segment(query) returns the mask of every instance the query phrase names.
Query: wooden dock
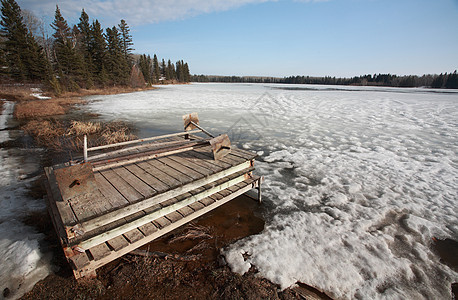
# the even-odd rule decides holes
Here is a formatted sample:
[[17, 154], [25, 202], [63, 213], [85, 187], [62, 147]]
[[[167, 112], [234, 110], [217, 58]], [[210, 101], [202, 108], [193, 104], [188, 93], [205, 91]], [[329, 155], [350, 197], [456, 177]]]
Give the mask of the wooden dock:
[[[155, 150], [160, 143], [154, 141], [129, 150], [117, 149], [108, 153], [96, 154], [85, 163], [73, 164], [69, 163], [45, 168], [48, 208], [66, 257], [70, 264], [76, 278], [94, 276], [96, 269], [130, 252], [179, 227], [254, 188], [258, 189], [260, 198], [261, 178], [253, 175], [255, 154], [250, 152], [232, 147], [229, 154], [218, 160], [213, 159], [211, 145], [199, 144], [183, 151], [169, 151], [165, 155], [155, 154]], [[202, 139], [194, 135], [182, 134], [161, 141], [161, 144], [168, 143], [173, 144], [184, 140], [197, 142]], [[122, 159], [129, 154], [130, 160]]]

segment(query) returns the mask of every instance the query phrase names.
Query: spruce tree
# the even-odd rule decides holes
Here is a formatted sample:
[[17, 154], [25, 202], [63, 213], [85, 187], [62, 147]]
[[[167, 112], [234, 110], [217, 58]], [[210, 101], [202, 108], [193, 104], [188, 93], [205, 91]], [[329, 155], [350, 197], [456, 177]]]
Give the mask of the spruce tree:
[[114, 26], [111, 28], [107, 28], [106, 31], [105, 37], [107, 44], [107, 52], [106, 61], [108, 76], [114, 84], [118, 84], [127, 85], [129, 78], [129, 73], [125, 71], [128, 67], [127, 61], [126, 61], [122, 51], [122, 47], [120, 38], [120, 34], [117, 28]]
[[66, 21], [62, 15], [58, 6], [56, 5], [55, 18], [51, 26], [55, 31], [53, 35], [54, 39], [53, 47], [54, 49], [54, 64], [57, 71], [60, 75], [61, 81], [67, 89], [74, 90], [78, 88], [78, 82], [83, 81], [83, 73], [82, 58], [76, 50], [76, 38], [77, 32], [75, 32], [76, 28], [71, 30]]
[[185, 82], [189, 82], [191, 81], [191, 77], [188, 65], [188, 63], [185, 63], [183, 67], [184, 81]]
[[78, 40], [78, 50], [83, 58], [83, 67], [84, 77], [86, 82], [86, 86], [89, 88], [93, 86], [93, 73], [95, 73], [94, 68], [92, 61], [92, 56], [90, 51], [91, 49], [91, 26], [89, 22], [89, 17], [83, 8], [77, 26], [79, 31]]
[[458, 89], [458, 77], [457, 70], [455, 70], [454, 73], [449, 74], [447, 79], [445, 83], [445, 87], [451, 89]]
[[90, 51], [91, 59], [92, 57], [93, 73], [94, 77], [99, 84], [104, 85], [107, 83], [107, 78], [105, 62], [106, 54], [106, 43], [103, 34], [103, 30], [97, 18], [92, 24], [91, 28]]
[[7, 62], [9, 75], [15, 79], [20, 81], [27, 80], [41, 80], [48, 79], [50, 75], [46, 58], [42, 49], [35, 40], [33, 36], [29, 31], [24, 23], [19, 5], [13, 0], [1, 0], [1, 7], [0, 34], [2, 38], [2, 48], [4, 59]]
[[132, 37], [130, 34], [130, 29], [125, 20], [123, 18], [118, 25], [119, 27], [119, 31], [121, 35], [121, 45], [124, 56], [129, 65], [129, 68], [131, 68], [133, 64], [133, 59], [131, 54], [134, 49], [132, 48], [133, 44]]
[[153, 81], [156, 83], [158, 83], [160, 78], [160, 69], [158, 60], [156, 54], [154, 54], [153, 61]]
[[166, 76], [166, 64], [164, 59], [163, 58], [161, 64], [160, 68], [161, 72], [161, 77], [165, 78]]

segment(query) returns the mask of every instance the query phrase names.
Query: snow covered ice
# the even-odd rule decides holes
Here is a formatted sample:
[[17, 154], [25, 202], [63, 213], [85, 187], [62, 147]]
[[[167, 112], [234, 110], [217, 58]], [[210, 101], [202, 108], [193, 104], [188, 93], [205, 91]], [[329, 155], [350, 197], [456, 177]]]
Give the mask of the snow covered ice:
[[299, 281], [315, 287], [338, 299], [387, 299], [451, 298], [451, 283], [458, 282], [458, 274], [442, 263], [431, 247], [433, 237], [458, 239], [458, 188], [458, 91], [361, 87], [339, 87], [300, 85], [194, 84], [184, 86], [168, 86], [157, 90], [117, 96], [93, 96], [87, 108], [107, 119], [125, 119], [139, 126], [143, 136], [156, 132], [173, 132], [181, 130], [181, 115], [195, 111], [199, 113], [201, 125], [215, 133], [229, 132], [232, 141], [244, 148], [258, 152], [260, 156], [256, 163], [257, 173], [265, 176], [266, 181], [263, 187], [266, 227], [262, 233], [241, 240], [225, 249], [224, 253], [232, 270], [243, 273], [254, 265], [261, 275], [285, 288]]
[[[34, 155], [29, 155], [33, 149], [0, 149], [0, 267], [0, 300], [4, 294], [10, 299], [18, 298], [31, 289], [35, 283], [44, 278], [51, 272], [50, 258], [48, 254], [44, 253], [40, 246], [44, 239], [44, 235], [36, 232], [33, 228], [24, 224], [22, 219], [32, 212], [43, 212], [46, 208], [43, 199], [33, 199], [27, 195], [27, 186], [34, 180], [28, 176], [37, 171], [38, 165]], [[0, 112], [0, 142], [8, 141], [10, 132], [7, 127], [12, 118], [14, 103], [6, 101], [3, 106], [3, 112]]]

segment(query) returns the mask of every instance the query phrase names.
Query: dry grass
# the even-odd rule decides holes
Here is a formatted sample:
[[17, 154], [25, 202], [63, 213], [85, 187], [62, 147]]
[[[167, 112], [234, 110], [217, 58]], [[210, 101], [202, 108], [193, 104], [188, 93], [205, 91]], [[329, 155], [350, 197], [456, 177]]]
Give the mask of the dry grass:
[[136, 88], [120, 86], [115, 86], [111, 87], [99, 88], [92, 89], [86, 90], [88, 89], [82, 89], [77, 92], [66, 92], [61, 94], [61, 97], [69, 98], [74, 97], [81, 97], [93, 95], [109, 95], [127, 93], [137, 92], [140, 91], [156, 89], [155, 87]]
[[138, 138], [130, 132], [131, 130], [127, 124], [123, 122], [112, 122], [104, 124], [91, 122], [76, 121], [72, 121], [68, 124], [53, 120], [33, 120], [25, 124], [22, 128], [26, 134], [33, 136], [36, 144], [41, 146], [56, 150], [63, 151], [69, 150], [74, 151], [81, 151], [83, 147], [83, 137], [85, 134], [89, 136], [89, 147], [126, 141]]
[[[5, 99], [11, 101], [25, 101], [37, 99], [35, 97], [31, 95], [31, 85], [0, 85], [0, 97], [1, 99]], [[32, 86], [35, 87], [37, 86]]]
[[35, 100], [37, 101], [24, 102], [18, 103], [15, 108], [14, 116], [18, 119], [22, 119], [42, 117], [46, 116], [57, 115], [61, 115], [66, 113], [65, 109], [59, 104], [54, 101], [46, 100]]
[[[31, 119], [64, 114], [68, 111], [69, 106], [86, 102], [81, 97], [92, 95], [107, 95], [134, 92], [144, 90], [146, 88], [116, 87], [109, 87], [102, 89], [94, 89], [88, 90], [82, 89], [77, 92], [67, 92], [57, 97], [45, 100], [38, 100], [33, 96], [31, 96], [32, 91], [31, 90], [32, 86], [22, 85], [16, 86], [0, 86], [0, 97], [12, 101], [20, 102], [16, 106], [14, 116], [18, 119]], [[117, 138], [123, 138], [121, 133]], [[152, 86], [146, 89], [154, 89]], [[45, 93], [43, 94], [50, 96], [49, 94]]]
[[18, 119], [30, 119], [51, 116], [58, 115], [62, 115], [66, 113], [71, 105], [77, 104], [84, 103], [84, 100], [77, 98], [73, 98], [66, 97], [62, 98], [58, 98], [46, 100], [36, 100], [23, 102], [19, 102], [15, 107], [14, 116]]
[[101, 141], [98, 142], [99, 145], [117, 143], [136, 139], [137, 137], [130, 132], [130, 128], [123, 122], [112, 122], [106, 124], [101, 134]]
[[85, 135], [94, 134], [101, 131], [102, 125], [98, 122], [91, 122], [75, 121], [71, 121], [71, 123], [70, 127], [67, 131], [66, 135], [77, 135], [75, 136], [81, 135]]

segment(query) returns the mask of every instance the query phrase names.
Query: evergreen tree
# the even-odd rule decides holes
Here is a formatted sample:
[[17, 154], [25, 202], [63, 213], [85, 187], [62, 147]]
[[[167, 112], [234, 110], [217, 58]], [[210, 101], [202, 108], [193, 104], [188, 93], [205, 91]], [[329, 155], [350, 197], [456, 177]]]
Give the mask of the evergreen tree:
[[78, 40], [78, 50], [83, 58], [83, 67], [84, 77], [86, 81], [86, 86], [89, 88], [93, 86], [93, 78], [92, 74], [95, 73], [94, 67], [92, 62], [92, 58], [90, 50], [91, 50], [91, 26], [89, 22], [89, 17], [83, 8], [77, 26], [79, 31]]
[[117, 28], [114, 26], [111, 28], [107, 28], [105, 37], [107, 44], [107, 51], [106, 62], [108, 74], [109, 79], [115, 84], [127, 85], [129, 78], [129, 72], [127, 72], [128, 65], [123, 54], [122, 49], [120, 34]]
[[153, 79], [154, 83], [158, 83], [160, 78], [160, 69], [158, 60], [156, 54], [154, 54], [153, 61]]
[[1, 16], [0, 25], [1, 27], [0, 34], [2, 38], [2, 49], [4, 59], [8, 66], [8, 72], [15, 80], [42, 80], [50, 78], [50, 72], [46, 58], [42, 49], [35, 40], [33, 36], [29, 31], [24, 23], [19, 5], [13, 0], [1, 0]]
[[133, 59], [131, 54], [134, 49], [132, 48], [133, 44], [132, 37], [130, 34], [130, 29], [125, 20], [123, 18], [120, 22], [120, 24], [118, 24], [120, 33], [121, 33], [121, 45], [124, 56], [129, 65], [130, 69], [133, 64]]
[[152, 78], [151, 74], [152, 66], [151, 59], [148, 55], [148, 57], [144, 54], [142, 55], [141, 55], [137, 63], [143, 75], [144, 79], [147, 82], [145, 83], [151, 84], [152, 82]]
[[431, 87], [434, 88], [442, 88], [444, 84], [444, 75], [441, 73], [440, 75], [435, 77], [431, 84]]
[[191, 77], [188, 65], [188, 63], [185, 63], [183, 67], [184, 81], [185, 82], [189, 82], [191, 81]]
[[75, 90], [77, 88], [77, 82], [81, 81], [83, 73], [82, 59], [76, 51], [76, 38], [77, 32], [71, 30], [62, 15], [58, 6], [56, 5], [55, 18], [51, 26], [55, 31], [53, 35], [54, 39], [53, 47], [54, 51], [54, 62], [57, 70], [61, 75], [60, 77], [63, 84], [70, 90]]
[[160, 68], [161, 72], [161, 77], [165, 78], [166, 76], [166, 64], [164, 59], [163, 58], [161, 64]]
[[449, 75], [445, 83], [445, 87], [451, 89], [458, 89], [458, 77], [457, 70], [455, 70], [454, 73], [449, 74]]
[[92, 24], [91, 28], [90, 51], [90, 55], [92, 59], [93, 73], [94, 77], [99, 84], [106, 85], [107, 81], [105, 62], [106, 50], [106, 43], [103, 34], [103, 30], [97, 18]]
[[182, 80], [183, 74], [183, 67], [181, 61], [177, 61], [176, 64], [176, 77], [179, 82], [183, 81]]
[[175, 79], [175, 68], [173, 64], [171, 63], [170, 58], [167, 63], [166, 72], [166, 79], [169, 80]]

